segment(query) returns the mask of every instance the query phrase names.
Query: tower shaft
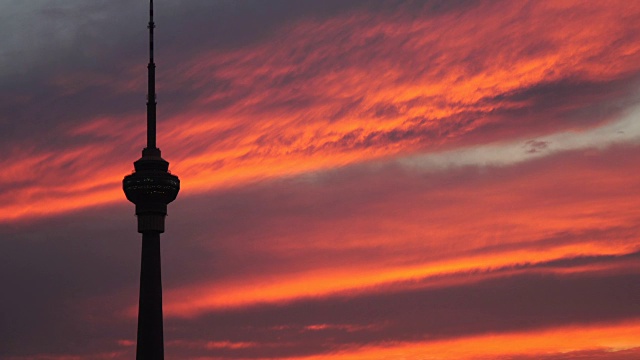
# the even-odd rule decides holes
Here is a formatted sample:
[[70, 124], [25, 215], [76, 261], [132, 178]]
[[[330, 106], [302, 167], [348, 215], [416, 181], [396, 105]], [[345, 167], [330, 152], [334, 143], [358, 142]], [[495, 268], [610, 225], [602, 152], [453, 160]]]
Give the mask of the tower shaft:
[[161, 280], [160, 234], [155, 232], [145, 232], [142, 236], [142, 256], [141, 265], [139, 305], [136, 360], [164, 360], [163, 337], [162, 289]]

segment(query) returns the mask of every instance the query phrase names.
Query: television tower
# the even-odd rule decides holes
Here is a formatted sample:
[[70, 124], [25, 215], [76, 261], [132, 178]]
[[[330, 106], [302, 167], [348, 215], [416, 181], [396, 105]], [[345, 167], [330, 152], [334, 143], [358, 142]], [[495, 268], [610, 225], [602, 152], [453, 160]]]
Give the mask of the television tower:
[[148, 66], [147, 125], [147, 146], [142, 151], [142, 157], [134, 163], [135, 172], [123, 178], [123, 189], [128, 200], [135, 204], [138, 227], [138, 232], [142, 234], [142, 248], [136, 360], [164, 360], [161, 270], [160, 245], [160, 234], [164, 232], [164, 224], [167, 213], [167, 204], [176, 199], [180, 186], [179, 178], [168, 171], [169, 163], [161, 157], [161, 151], [156, 146], [156, 106], [154, 48], [153, 37], [155, 25], [153, 19], [153, 0], [150, 0], [150, 20], [148, 26], [150, 37], [150, 58]]

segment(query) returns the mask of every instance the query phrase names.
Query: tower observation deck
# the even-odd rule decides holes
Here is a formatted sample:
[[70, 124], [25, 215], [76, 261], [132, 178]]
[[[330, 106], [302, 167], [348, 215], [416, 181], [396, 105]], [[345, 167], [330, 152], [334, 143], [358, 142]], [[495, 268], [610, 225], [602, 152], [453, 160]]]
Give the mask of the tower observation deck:
[[155, 83], [154, 38], [153, 0], [150, 0], [149, 47], [147, 114], [147, 146], [142, 151], [142, 157], [134, 162], [135, 171], [123, 178], [123, 189], [127, 199], [135, 204], [138, 232], [142, 234], [141, 272], [136, 356], [137, 360], [164, 360], [162, 298], [160, 248], [160, 234], [164, 232], [165, 218], [167, 214], [167, 205], [177, 197], [180, 187], [179, 178], [168, 171], [169, 163], [161, 157], [161, 151], [156, 145], [156, 102]]

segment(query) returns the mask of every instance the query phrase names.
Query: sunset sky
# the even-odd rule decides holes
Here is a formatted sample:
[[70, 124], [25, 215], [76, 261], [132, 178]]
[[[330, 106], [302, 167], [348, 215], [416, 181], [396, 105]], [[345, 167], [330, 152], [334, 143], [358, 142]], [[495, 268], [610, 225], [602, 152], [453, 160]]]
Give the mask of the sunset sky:
[[[183, 187], [177, 200], [171, 204], [162, 241], [166, 358], [192, 360], [640, 360], [640, 1], [534, 1], [156, 0], [156, 63], [158, 67], [158, 144]], [[121, 360], [134, 359], [141, 242], [132, 205], [126, 200], [120, 186], [145, 145], [145, 122], [148, 2], [144, 0], [5, 0], [0, 2], [0, 325], [0, 358], [10, 360]]]

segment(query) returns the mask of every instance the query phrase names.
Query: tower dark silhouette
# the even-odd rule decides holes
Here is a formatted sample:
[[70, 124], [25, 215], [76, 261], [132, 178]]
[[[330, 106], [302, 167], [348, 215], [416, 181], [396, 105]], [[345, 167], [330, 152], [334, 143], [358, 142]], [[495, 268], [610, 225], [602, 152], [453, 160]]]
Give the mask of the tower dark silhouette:
[[164, 232], [164, 224], [167, 213], [167, 205], [176, 198], [180, 187], [179, 178], [168, 171], [169, 163], [161, 157], [160, 149], [156, 147], [156, 102], [155, 85], [154, 40], [153, 0], [150, 0], [149, 42], [150, 57], [148, 67], [147, 124], [147, 146], [142, 151], [142, 157], [134, 163], [135, 172], [123, 178], [123, 189], [128, 200], [135, 204], [138, 227], [138, 232], [142, 234], [142, 249], [136, 360], [163, 360], [164, 356], [160, 245], [160, 234]]

